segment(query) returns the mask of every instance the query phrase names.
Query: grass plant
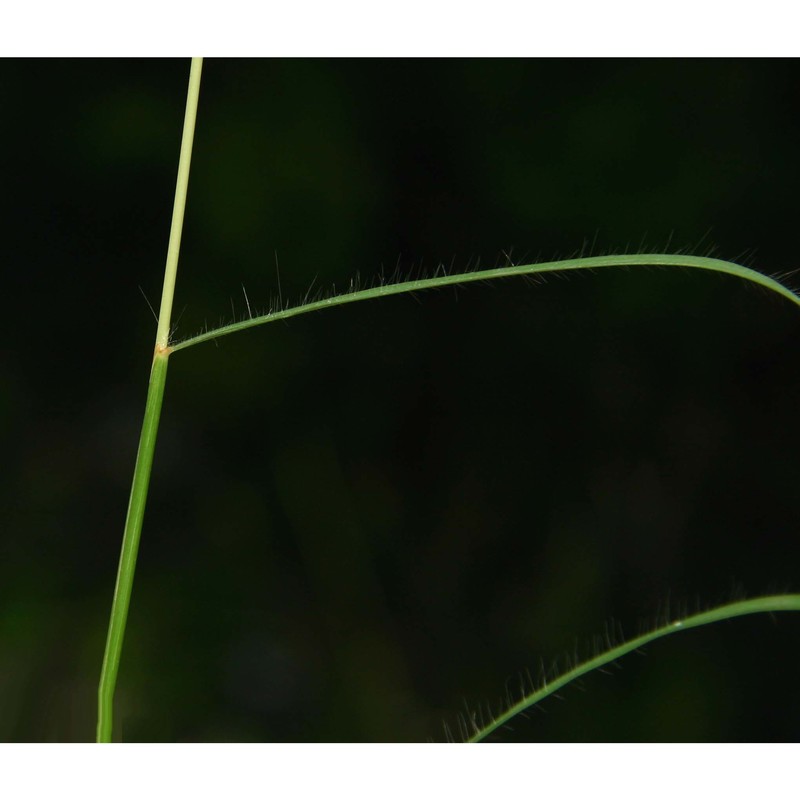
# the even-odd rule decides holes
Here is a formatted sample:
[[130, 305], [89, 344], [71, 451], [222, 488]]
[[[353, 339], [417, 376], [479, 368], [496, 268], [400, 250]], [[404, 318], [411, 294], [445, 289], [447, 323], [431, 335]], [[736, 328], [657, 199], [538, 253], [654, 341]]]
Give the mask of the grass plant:
[[[167, 260], [149, 388], [132, 485], [98, 694], [97, 742], [112, 742], [114, 694], [121, 656], [156, 440], [166, 381], [169, 357], [181, 351], [232, 334], [295, 316], [357, 302], [475, 282], [484, 282], [519, 277], [534, 281], [547, 273], [608, 268], [676, 268], [717, 272], [751, 282], [800, 306], [800, 296], [781, 282], [744, 266], [716, 258], [687, 255], [645, 253], [586, 257], [534, 264], [510, 264], [505, 267], [452, 274], [442, 270], [429, 277], [396, 282], [380, 279], [365, 289], [353, 283], [345, 293], [307, 297], [297, 306], [282, 305], [261, 314], [252, 314], [248, 303], [248, 317], [176, 342], [170, 339], [171, 318], [199, 92], [202, 60], [194, 58], [192, 62]], [[561, 673], [523, 689], [520, 697], [497, 710], [488, 709], [461, 719], [460, 738], [473, 742], [481, 741], [515, 717], [565, 685], [653, 641], [686, 630], [745, 615], [800, 610], [800, 594], [783, 594], [736, 601], [698, 613], [668, 618], [651, 631], [623, 643], [607, 641], [607, 649], [581, 664], [574, 664]]]

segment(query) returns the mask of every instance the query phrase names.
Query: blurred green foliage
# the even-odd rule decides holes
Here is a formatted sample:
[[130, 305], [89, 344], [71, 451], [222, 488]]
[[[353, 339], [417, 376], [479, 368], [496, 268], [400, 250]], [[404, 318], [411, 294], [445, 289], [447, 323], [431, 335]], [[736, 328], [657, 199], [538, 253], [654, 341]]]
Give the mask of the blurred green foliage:
[[[706, 605], [733, 595], [797, 589], [800, 467], [796, 309], [735, 280], [701, 273], [612, 271], [531, 286], [522, 281], [377, 302], [304, 317], [176, 354], [170, 375], [118, 690], [117, 722], [126, 741], [393, 741], [439, 739], [459, 711], [513, 693], [519, 671], [590, 643], [612, 616], [632, 635], [671, 602]], [[210, 60], [206, 61], [176, 303], [180, 336], [245, 312], [244, 286], [252, 306], [263, 307], [282, 299], [384, 273], [569, 256], [584, 247], [598, 252], [685, 247], [747, 262], [769, 274], [796, 268], [798, 62], [774, 60]], [[184, 60], [0, 60], [4, 331], [0, 352], [0, 438], [5, 456], [0, 491], [0, 739], [81, 742], [94, 736], [95, 694], [155, 329], [139, 286], [155, 305], [160, 292], [189, 64]], [[794, 675], [800, 621], [743, 620], [673, 638], [623, 662], [615, 676], [594, 675], [496, 739], [510, 740], [795, 740], [800, 700]]]

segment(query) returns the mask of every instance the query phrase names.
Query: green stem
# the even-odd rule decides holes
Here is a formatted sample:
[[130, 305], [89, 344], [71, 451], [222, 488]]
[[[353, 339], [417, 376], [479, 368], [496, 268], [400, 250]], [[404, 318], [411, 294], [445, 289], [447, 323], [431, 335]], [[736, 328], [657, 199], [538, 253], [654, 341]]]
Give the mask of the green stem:
[[156, 346], [163, 349], [169, 345], [170, 324], [187, 193], [199, 92], [202, 67], [202, 58], [192, 58], [180, 155], [167, 257], [159, 316]]
[[165, 387], [169, 353], [169, 331], [187, 192], [202, 67], [202, 58], [192, 58], [175, 196], [154, 356], [151, 371], [145, 412], [134, 473], [102, 668], [98, 692], [97, 742], [111, 742], [113, 729], [113, 701], [129, 608], [139, 544]]
[[164, 392], [168, 365], [168, 354], [157, 353], [152, 365], [144, 419], [140, 439], [125, 527], [98, 694], [98, 709], [97, 742], [111, 742], [112, 735], [113, 700], [132, 590], [136, 562]]

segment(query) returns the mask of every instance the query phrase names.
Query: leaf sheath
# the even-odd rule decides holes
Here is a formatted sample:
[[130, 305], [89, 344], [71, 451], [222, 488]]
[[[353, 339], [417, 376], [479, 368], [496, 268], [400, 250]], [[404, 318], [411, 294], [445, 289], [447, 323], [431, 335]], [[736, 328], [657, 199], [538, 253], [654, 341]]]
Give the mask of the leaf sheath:
[[139, 444], [123, 539], [98, 693], [98, 711], [97, 742], [112, 742], [113, 700], [128, 614], [141, 532], [167, 375], [168, 353], [157, 352], [152, 365], [145, 411]]

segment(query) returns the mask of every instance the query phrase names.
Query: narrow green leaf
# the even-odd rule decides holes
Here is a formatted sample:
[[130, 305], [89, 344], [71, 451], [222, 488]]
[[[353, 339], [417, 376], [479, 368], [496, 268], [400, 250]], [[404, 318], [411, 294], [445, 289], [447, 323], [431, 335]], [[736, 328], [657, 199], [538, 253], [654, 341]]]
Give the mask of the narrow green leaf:
[[377, 298], [482, 281], [574, 270], [629, 267], [674, 267], [705, 270], [735, 276], [771, 290], [800, 306], [800, 296], [776, 280], [752, 269], [720, 259], [683, 255], [633, 254], [580, 258], [462, 273], [376, 286], [368, 289], [353, 291], [316, 301], [254, 317], [217, 328], [186, 339], [173, 345], [174, 352], [230, 334], [314, 311]]
[[467, 742], [479, 742], [520, 714], [576, 679], [594, 670], [604, 666], [649, 643], [673, 634], [717, 622], [755, 613], [800, 611], [800, 593], [768, 596], [726, 604], [701, 613], [673, 620], [649, 632], [618, 645], [549, 681], [540, 688], [527, 694], [487, 724], [480, 723], [475, 719], [466, 720], [467, 724], [472, 730]]

